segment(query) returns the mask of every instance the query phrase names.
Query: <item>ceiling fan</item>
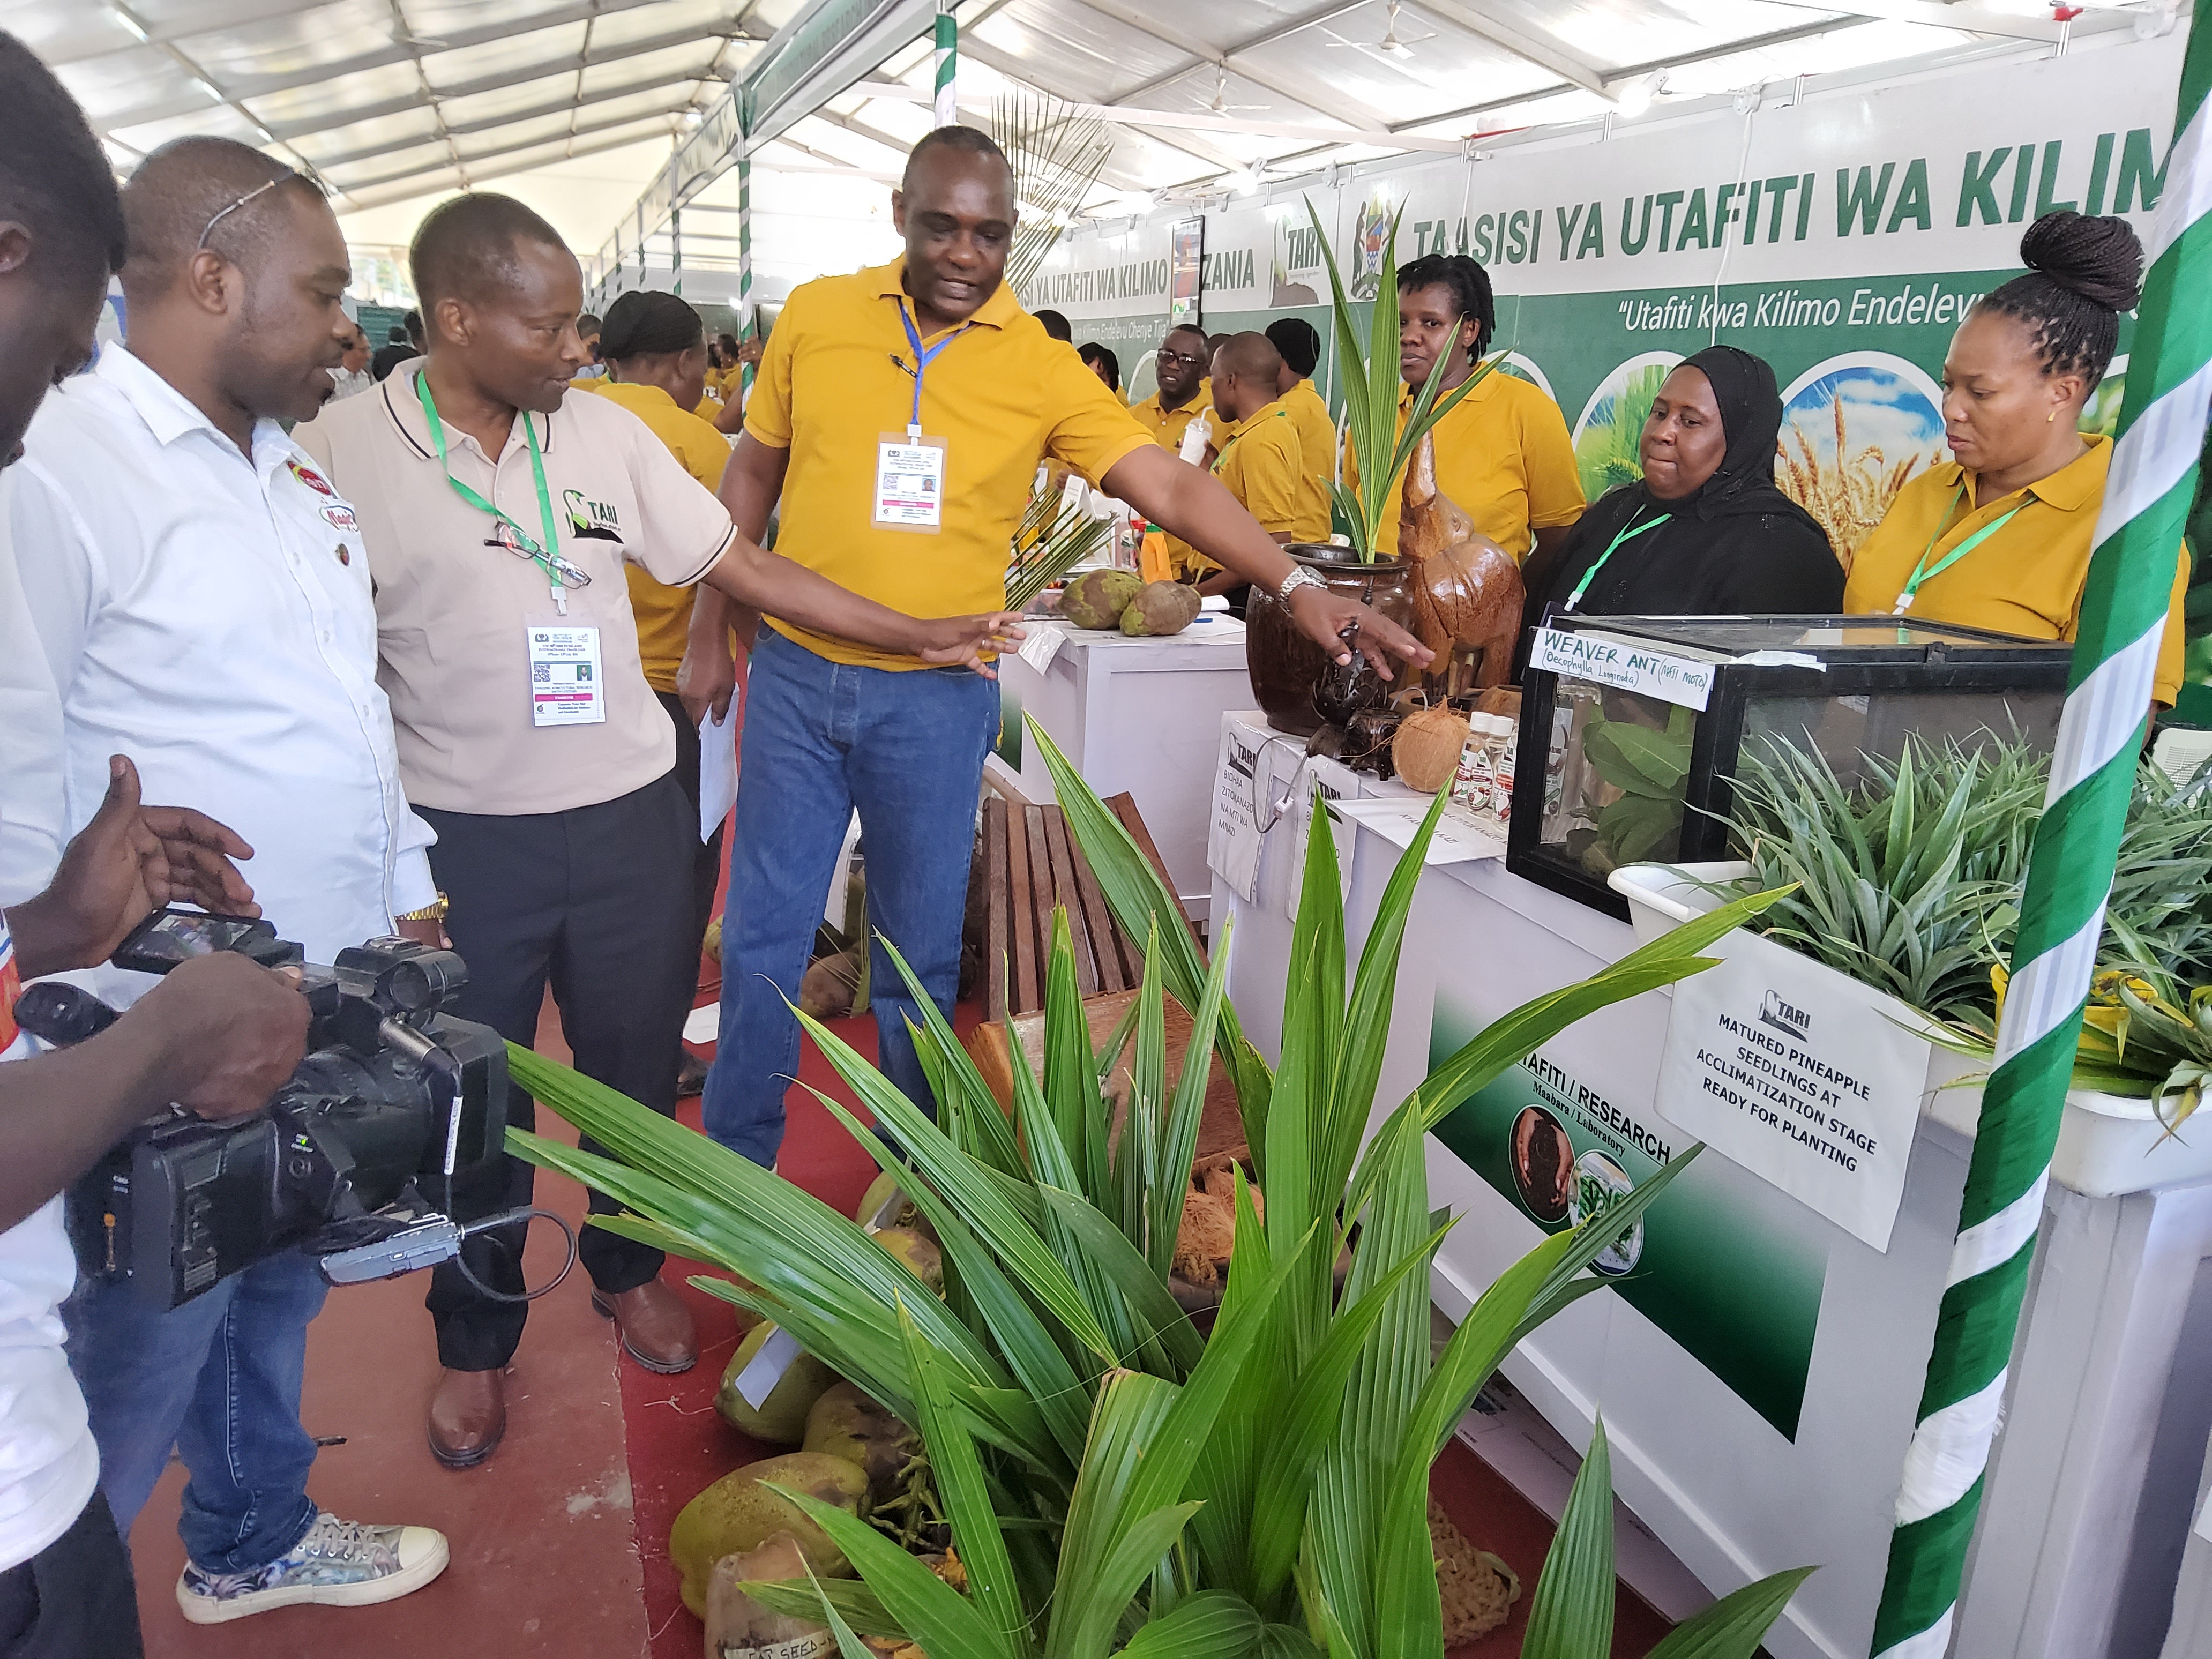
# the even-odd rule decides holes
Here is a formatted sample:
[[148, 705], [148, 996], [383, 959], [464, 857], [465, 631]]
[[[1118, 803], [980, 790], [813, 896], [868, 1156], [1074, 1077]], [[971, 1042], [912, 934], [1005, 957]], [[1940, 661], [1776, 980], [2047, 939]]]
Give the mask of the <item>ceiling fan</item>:
[[1401, 33], [1400, 23], [1401, 0], [1388, 0], [1386, 33], [1380, 41], [1356, 41], [1338, 37], [1328, 43], [1334, 46], [1349, 47], [1373, 56], [1385, 56], [1401, 61], [1410, 61], [1414, 56], [1411, 46], [1437, 38], [1434, 33], [1408, 35]]
[[1263, 111], [1267, 106], [1226, 103], [1226, 68], [1224, 64], [1216, 64], [1216, 83], [1212, 100], [1207, 107], [1208, 112], [1220, 116], [1247, 111]]

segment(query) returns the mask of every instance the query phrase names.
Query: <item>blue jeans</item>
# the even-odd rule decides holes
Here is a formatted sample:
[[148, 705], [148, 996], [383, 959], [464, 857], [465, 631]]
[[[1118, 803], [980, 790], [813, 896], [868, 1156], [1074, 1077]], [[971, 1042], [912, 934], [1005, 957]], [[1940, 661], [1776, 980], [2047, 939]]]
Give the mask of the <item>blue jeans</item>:
[[189, 1559], [209, 1573], [244, 1572], [286, 1555], [313, 1525], [318, 1507], [304, 1491], [317, 1449], [299, 1419], [307, 1327], [321, 1308], [327, 1289], [312, 1258], [288, 1250], [224, 1279], [201, 1297], [163, 1314], [150, 1311], [129, 1285], [83, 1281], [64, 1307], [70, 1361], [86, 1398], [100, 1455], [102, 1492], [125, 1538], [176, 1448], [189, 1473], [179, 1528]]
[[[795, 1003], [846, 829], [857, 808], [866, 847], [867, 925], [896, 945], [948, 1018], [956, 992], [981, 764], [998, 724], [998, 687], [963, 667], [894, 672], [834, 663], [764, 628], [751, 653], [723, 934], [723, 977], [718, 1050], [703, 1094], [703, 1127], [717, 1142], [772, 1167], [784, 1133], [786, 1090], [797, 1072], [802, 1032], [785, 999]], [[871, 996], [878, 1026], [878, 1069], [926, 1111], [934, 1108], [905, 1026], [919, 1012], [902, 980], [878, 948], [871, 964]]]

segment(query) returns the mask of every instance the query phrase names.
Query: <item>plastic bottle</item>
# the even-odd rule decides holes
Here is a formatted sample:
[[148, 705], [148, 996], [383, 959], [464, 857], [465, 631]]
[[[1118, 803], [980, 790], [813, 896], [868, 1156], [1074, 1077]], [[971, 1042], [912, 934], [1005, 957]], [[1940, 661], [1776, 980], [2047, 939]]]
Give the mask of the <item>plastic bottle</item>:
[[1501, 730], [1496, 739], [1497, 745], [1492, 769], [1492, 814], [1502, 831], [1510, 824], [1517, 756], [1517, 723], [1504, 715], [1491, 717]]
[[1452, 799], [1476, 813], [1486, 811], [1492, 791], [1495, 756], [1495, 741], [1491, 716], [1477, 714], [1469, 717], [1469, 730], [1452, 787]]

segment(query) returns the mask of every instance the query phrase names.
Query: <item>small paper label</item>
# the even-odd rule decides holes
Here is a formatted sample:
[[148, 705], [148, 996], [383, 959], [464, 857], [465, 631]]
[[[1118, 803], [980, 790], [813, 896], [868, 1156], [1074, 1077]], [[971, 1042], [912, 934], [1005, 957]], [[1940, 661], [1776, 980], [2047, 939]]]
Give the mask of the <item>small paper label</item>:
[[1711, 663], [1678, 657], [1609, 635], [1545, 629], [1537, 633], [1531, 660], [1532, 667], [1643, 695], [1702, 712], [1707, 707], [1715, 666]]
[[740, 1396], [756, 1411], [762, 1409], [776, 1384], [802, 1351], [798, 1341], [789, 1332], [779, 1327], [768, 1337], [752, 1359], [736, 1377], [734, 1386]]

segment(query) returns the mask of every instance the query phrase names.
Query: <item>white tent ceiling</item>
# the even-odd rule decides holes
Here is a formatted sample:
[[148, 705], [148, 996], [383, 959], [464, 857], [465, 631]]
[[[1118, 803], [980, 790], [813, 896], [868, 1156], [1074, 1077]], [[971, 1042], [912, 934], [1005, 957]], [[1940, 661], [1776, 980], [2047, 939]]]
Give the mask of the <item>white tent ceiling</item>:
[[[2070, 33], [2132, 27], [2174, 0], [2100, 1], [2064, 24], [2039, 0], [966, 0], [958, 9], [964, 104], [1013, 83], [1112, 111], [1114, 143], [1094, 207], [1119, 213], [1164, 194], [1205, 194], [1400, 148], [1446, 148], [1474, 133], [1586, 117], [1997, 40], [2057, 42]], [[637, 169], [639, 187], [805, 0], [10, 0], [0, 21], [58, 69], [123, 167], [169, 137], [212, 131], [260, 145], [323, 178], [342, 213], [416, 201], [613, 151]], [[874, 182], [927, 127], [928, 45], [919, 41], [755, 155], [755, 169]], [[588, 247], [612, 226], [562, 228]]]

